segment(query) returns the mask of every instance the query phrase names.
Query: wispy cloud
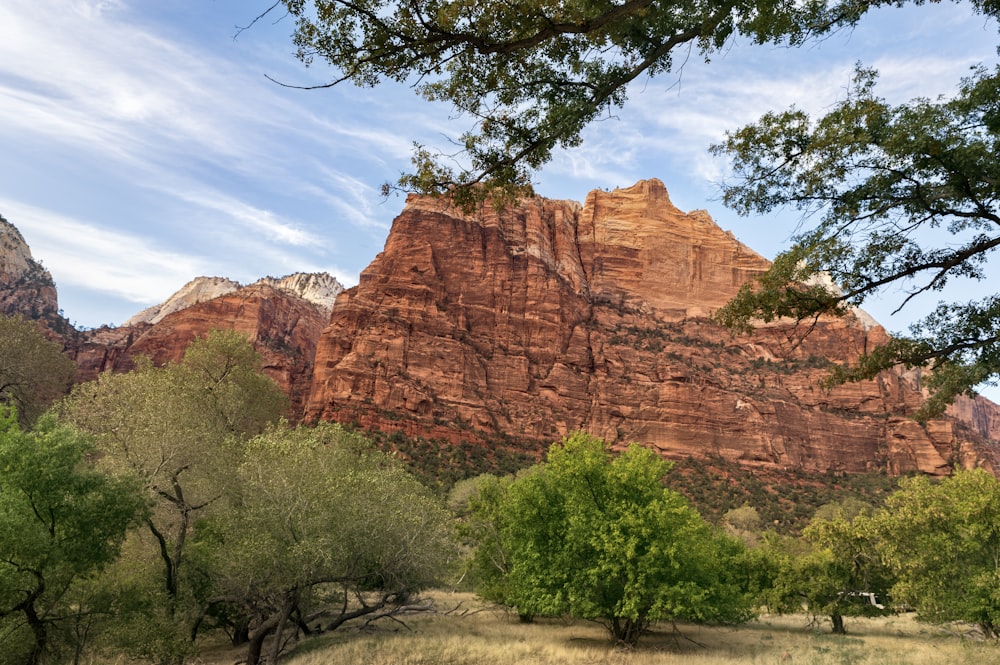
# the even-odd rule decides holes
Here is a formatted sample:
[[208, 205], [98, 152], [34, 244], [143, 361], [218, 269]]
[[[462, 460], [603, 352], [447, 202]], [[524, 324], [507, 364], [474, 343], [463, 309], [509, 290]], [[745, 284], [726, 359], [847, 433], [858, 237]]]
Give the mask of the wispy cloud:
[[318, 245], [322, 242], [319, 237], [303, 229], [294, 222], [284, 219], [273, 211], [256, 207], [219, 191], [200, 190], [186, 190], [176, 189], [173, 194], [179, 199], [208, 210], [220, 213], [226, 218], [236, 222], [238, 228], [231, 229], [233, 233], [242, 234], [249, 232], [262, 235], [268, 241], [299, 247]]
[[14, 220], [31, 248], [33, 255], [49, 268], [59, 286], [78, 286], [144, 304], [149, 303], [151, 293], [163, 299], [195, 276], [205, 273], [206, 263], [201, 257], [168, 251], [136, 235], [111, 231], [95, 223], [72, 218], [15, 200], [0, 200], [0, 208], [8, 219]]

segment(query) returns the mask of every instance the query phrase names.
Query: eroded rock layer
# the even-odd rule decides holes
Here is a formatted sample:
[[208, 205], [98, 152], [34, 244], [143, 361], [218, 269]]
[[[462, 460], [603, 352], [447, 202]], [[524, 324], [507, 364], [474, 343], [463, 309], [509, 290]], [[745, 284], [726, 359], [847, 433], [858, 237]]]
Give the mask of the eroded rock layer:
[[135, 358], [146, 355], [156, 366], [181, 359], [190, 342], [215, 329], [234, 330], [247, 336], [262, 356], [264, 371], [275, 380], [289, 396], [291, 404], [290, 416], [294, 421], [301, 413], [312, 376], [312, 361], [320, 334], [329, 316], [329, 310], [284, 289], [266, 284], [253, 284], [173, 311], [152, 323], [142, 322], [118, 328], [103, 328], [83, 333], [72, 355], [77, 359], [80, 380], [90, 380], [102, 371], [127, 371], [133, 367]]
[[620, 444], [633, 441], [654, 446], [670, 457], [717, 455], [751, 466], [803, 468], [808, 471], [949, 473], [954, 466], [996, 465], [997, 406], [983, 400], [923, 426], [906, 416], [923, 401], [918, 374], [886, 373], [871, 381], [826, 390], [820, 387], [831, 362], [848, 362], [887, 338], [884, 329], [856, 316], [820, 321], [805, 340], [787, 325], [764, 326], [750, 336], [735, 337], [708, 318], [744, 283], [767, 268], [768, 261], [719, 228], [703, 210], [685, 214], [673, 206], [662, 183], [654, 180], [611, 192], [593, 191], [584, 204], [536, 198], [500, 212], [488, 208], [468, 216], [440, 199], [413, 196], [394, 223], [384, 249], [361, 275], [359, 285], [341, 294], [319, 344], [306, 418], [347, 421], [428, 436], [469, 436], [469, 432], [491, 432], [547, 443], [579, 428]]

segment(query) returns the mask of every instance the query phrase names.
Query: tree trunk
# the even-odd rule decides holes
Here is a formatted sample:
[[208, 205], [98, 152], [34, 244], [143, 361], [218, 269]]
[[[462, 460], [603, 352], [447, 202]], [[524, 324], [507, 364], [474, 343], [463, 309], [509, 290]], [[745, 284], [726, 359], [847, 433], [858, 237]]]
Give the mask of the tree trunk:
[[297, 593], [290, 593], [286, 599], [281, 611], [274, 633], [272, 643], [272, 647], [269, 665], [277, 665], [282, 646], [281, 643], [282, 633], [287, 622], [297, 604]]
[[611, 620], [611, 628], [612, 636], [617, 644], [630, 648], [634, 648], [637, 644], [640, 635], [644, 632], [646, 624], [644, 620], [616, 617]]
[[835, 613], [831, 615], [832, 629], [832, 633], [840, 635], [846, 635], [846, 630], [844, 624], [843, 617], [839, 613]]
[[247, 642], [248, 647], [246, 661], [246, 665], [259, 665], [262, 651], [263, 643], [270, 629], [263, 627], [251, 633]]
[[39, 665], [47, 645], [47, 630], [44, 622], [37, 614], [33, 604], [26, 604], [23, 609], [27, 621], [34, 635], [35, 641], [26, 661], [26, 665]]

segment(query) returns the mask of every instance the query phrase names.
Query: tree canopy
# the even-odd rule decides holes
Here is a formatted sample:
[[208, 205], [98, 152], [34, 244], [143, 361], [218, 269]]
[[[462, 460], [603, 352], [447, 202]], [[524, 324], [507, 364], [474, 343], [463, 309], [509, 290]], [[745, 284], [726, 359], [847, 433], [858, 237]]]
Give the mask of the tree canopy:
[[50, 418], [43, 419], [35, 431], [22, 432], [11, 417], [0, 421], [0, 664], [37, 665], [58, 649], [57, 633], [68, 633], [68, 626], [91, 609], [71, 589], [116, 559], [127, 529], [141, 519], [147, 505], [136, 482], [129, 478], [111, 478], [92, 469], [85, 458], [93, 450], [87, 437], [69, 427], [58, 425]]
[[709, 526], [680, 494], [663, 487], [662, 480], [670, 465], [649, 449], [634, 446], [619, 455], [612, 455], [603, 441], [578, 432], [551, 448], [545, 462], [509, 482], [488, 483], [473, 504], [475, 517], [491, 528], [480, 528], [480, 564], [487, 567], [487, 591], [495, 599], [517, 608], [522, 616], [566, 615], [603, 622], [615, 640], [633, 646], [650, 623], [657, 620], [738, 621], [750, 616], [747, 578], [741, 574], [746, 550], [740, 542]]
[[197, 521], [210, 515], [231, 491], [241, 454], [241, 443], [278, 421], [285, 408], [286, 398], [275, 382], [260, 372], [261, 360], [247, 339], [234, 331], [215, 331], [189, 345], [182, 361], [157, 368], [146, 362], [127, 374], [102, 373], [97, 380], [77, 385], [57, 409], [60, 418], [93, 435], [105, 471], [138, 477], [154, 507], [145, 522], [145, 537], [129, 544], [129, 566], [136, 573], [126, 576], [144, 598], [145, 608], [128, 618], [136, 621], [122, 633], [128, 651], [176, 664], [192, 646], [192, 628], [198, 621], [201, 600], [196, 596], [201, 574], [189, 564], [188, 547]]
[[[841, 314], [894, 286], [905, 290], [899, 310], [920, 294], [938, 292], [958, 278], [985, 279], [990, 260], [1000, 241], [1000, 71], [979, 68], [963, 81], [958, 94], [951, 99], [919, 100], [892, 106], [876, 94], [876, 73], [860, 68], [848, 97], [819, 119], [797, 109], [768, 113], [756, 123], [731, 133], [715, 150], [733, 157], [737, 179], [725, 187], [725, 201], [742, 213], [765, 213], [789, 204], [819, 218], [819, 223], [796, 236], [793, 247], [777, 257], [770, 270], [757, 281], [744, 286], [737, 297], [718, 314], [720, 321], [737, 328], [749, 328], [752, 321], [791, 317], [800, 321], [826, 314]], [[980, 292], [985, 297], [941, 304], [911, 328], [911, 335], [897, 338], [862, 357], [853, 367], [839, 369], [834, 381], [865, 379], [898, 364], [932, 370], [926, 383], [935, 393], [918, 415], [922, 418], [939, 414], [956, 396], [1000, 375], [1000, 294]]]
[[286, 626], [312, 624], [311, 632], [331, 630], [352, 619], [372, 618], [408, 602], [412, 594], [444, 578], [457, 557], [449, 516], [442, 503], [406, 471], [399, 462], [373, 448], [369, 441], [334, 424], [322, 423], [314, 427], [276, 427], [246, 443], [235, 477], [238, 487], [225, 508], [204, 525], [198, 548], [207, 551], [208, 596], [211, 601], [235, 606], [248, 619], [248, 665], [258, 664], [265, 637], [271, 636], [272, 650], [267, 662], [276, 664]]
[[869, 515], [859, 514], [850, 519], [842, 513], [831, 519], [814, 518], [805, 530], [801, 542], [768, 534], [766, 541], [767, 558], [776, 569], [771, 585], [763, 594], [771, 612], [800, 612], [804, 605], [813, 616], [826, 615], [831, 619], [833, 633], [846, 633], [844, 616], [878, 616], [892, 611], [888, 604], [888, 590], [895, 579], [878, 554], [879, 536]]
[[408, 82], [422, 98], [450, 103], [473, 127], [456, 141], [456, 155], [441, 154], [416, 145], [413, 172], [402, 176], [399, 186], [424, 192], [451, 192], [465, 204], [489, 191], [513, 196], [531, 191], [531, 174], [552, 158], [554, 148], [578, 146], [584, 127], [626, 103], [628, 85], [640, 78], [675, 72], [693, 50], [707, 61], [737, 35], [756, 43], [798, 44], [841, 27], [854, 25], [871, 7], [905, 2], [816, 0], [786, 3], [774, 0], [687, 0], [662, 4], [647, 0], [540, 0], [505, 2], [494, 0], [436, 0], [429, 2], [400, 2], [396, 0], [279, 0], [271, 9], [283, 5], [296, 20], [294, 39], [300, 59], [308, 64], [321, 59], [340, 72], [328, 85], [349, 81], [365, 87], [387, 81]]
[[15, 408], [22, 427], [29, 427], [52, 402], [67, 392], [76, 374], [76, 367], [73, 361], [63, 353], [60, 345], [46, 339], [37, 323], [20, 317], [0, 315], [0, 404]]
[[964, 621], [977, 625], [988, 638], [1000, 638], [1000, 483], [996, 477], [982, 469], [962, 471], [939, 482], [923, 477], [902, 480], [900, 490], [889, 497], [876, 519], [882, 532], [880, 548], [886, 561], [898, 578], [891, 592], [898, 601], [915, 609], [922, 620], [939, 622]]

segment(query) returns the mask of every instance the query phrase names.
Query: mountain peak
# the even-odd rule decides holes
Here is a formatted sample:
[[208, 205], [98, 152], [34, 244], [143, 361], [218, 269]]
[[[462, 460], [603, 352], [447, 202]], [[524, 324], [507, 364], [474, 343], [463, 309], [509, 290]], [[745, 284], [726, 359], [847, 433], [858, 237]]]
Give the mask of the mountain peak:
[[128, 319], [123, 325], [131, 326], [143, 323], [157, 323], [169, 314], [208, 300], [233, 292], [241, 287], [240, 283], [221, 277], [200, 276], [188, 282], [163, 302], [145, 309]]
[[[164, 302], [141, 311], [126, 321], [123, 325], [130, 326], [142, 323], [157, 323], [170, 314], [192, 306], [233, 292], [243, 288], [243, 284], [227, 278], [201, 276], [190, 281], [169, 297]], [[331, 310], [336, 297], [344, 288], [335, 278], [326, 273], [294, 273], [280, 278], [268, 276], [257, 281], [252, 285], [266, 285], [290, 292], [316, 305], [327, 312]]]
[[43, 322], [49, 329], [67, 332], [71, 327], [59, 312], [55, 283], [50, 273], [38, 261], [34, 260], [25, 239], [16, 227], [0, 215], [0, 313], [7, 315], [20, 315]]

